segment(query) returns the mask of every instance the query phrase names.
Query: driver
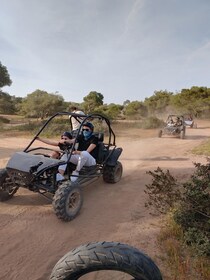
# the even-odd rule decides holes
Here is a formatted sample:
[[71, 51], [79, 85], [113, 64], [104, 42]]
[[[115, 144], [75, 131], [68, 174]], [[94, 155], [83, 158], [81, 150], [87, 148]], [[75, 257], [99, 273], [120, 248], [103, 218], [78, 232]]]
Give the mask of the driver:
[[61, 149], [59, 150], [54, 150], [51, 155], [51, 158], [59, 159], [61, 156], [60, 150], [65, 150], [65, 149], [70, 147], [71, 146], [67, 147], [67, 146], [63, 144], [63, 141], [66, 141], [72, 139], [72, 136], [70, 132], [65, 131], [61, 136], [61, 140], [57, 141], [50, 140], [48, 139], [44, 139], [40, 137], [38, 137], [37, 135], [36, 140], [38, 140], [46, 144], [54, 146], [57, 146]]
[[[60, 150], [65, 150], [67, 148], [71, 148], [71, 146], [72, 144], [68, 146], [63, 142], [68, 141], [73, 138], [70, 132], [65, 131], [61, 136], [61, 140], [57, 141], [49, 140], [50, 139], [45, 139], [38, 137], [36, 137], [36, 139], [46, 144], [54, 146], [57, 146], [61, 149], [59, 150], [54, 150], [51, 155], [51, 158], [59, 159], [62, 158], [62, 154]], [[64, 179], [63, 172], [61, 174], [60, 172], [56, 174], [56, 180], [59, 181], [63, 180]]]

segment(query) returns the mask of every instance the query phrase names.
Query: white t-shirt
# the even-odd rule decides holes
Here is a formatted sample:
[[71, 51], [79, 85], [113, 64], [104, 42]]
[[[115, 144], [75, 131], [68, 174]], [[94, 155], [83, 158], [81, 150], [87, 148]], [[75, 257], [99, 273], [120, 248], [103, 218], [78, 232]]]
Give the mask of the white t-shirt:
[[[70, 116], [71, 121], [72, 125], [72, 130], [76, 130], [79, 129], [80, 125], [80, 122], [75, 119], [74, 117]], [[72, 112], [74, 113], [82, 115], [85, 115], [84, 112], [77, 110], [75, 111]], [[78, 118], [78, 119], [82, 121], [82, 118]]]

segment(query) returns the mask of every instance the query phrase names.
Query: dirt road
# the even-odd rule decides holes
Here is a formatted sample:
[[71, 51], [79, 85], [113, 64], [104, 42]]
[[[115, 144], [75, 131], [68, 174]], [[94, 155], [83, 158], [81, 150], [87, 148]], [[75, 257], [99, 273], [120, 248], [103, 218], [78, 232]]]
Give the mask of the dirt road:
[[[84, 189], [84, 204], [80, 213], [72, 222], [65, 223], [57, 219], [49, 202], [44, 198], [25, 189], [20, 189], [12, 200], [0, 204], [0, 279], [11, 280], [43, 280], [48, 279], [54, 265], [63, 255], [76, 246], [93, 241], [117, 241], [129, 244], [147, 253], [159, 266], [165, 275], [159, 256], [159, 252], [156, 242], [156, 237], [160, 229], [160, 217], [151, 216], [148, 209], [144, 207], [146, 196], [144, 192], [145, 185], [151, 181], [151, 177], [145, 171], [156, 169], [159, 165], [163, 169], [169, 168], [171, 172], [181, 179], [187, 178], [194, 168], [193, 162], [206, 162], [205, 156], [193, 156], [189, 152], [192, 148], [209, 138], [210, 130], [208, 122], [198, 122], [198, 129], [187, 129], [186, 139], [182, 140], [178, 138], [166, 137], [158, 138], [156, 130], [150, 131], [148, 139], [140, 130], [130, 132], [122, 137], [117, 138], [117, 145], [123, 147], [123, 152], [120, 159], [124, 169], [122, 181], [114, 185], [105, 184], [101, 179]], [[29, 143], [29, 139], [21, 138], [6, 138], [0, 137], [0, 167], [4, 167], [9, 157], [14, 151], [21, 150]], [[86, 279], [126, 279], [118, 274], [113, 278], [106, 273], [98, 278], [97, 273]]]

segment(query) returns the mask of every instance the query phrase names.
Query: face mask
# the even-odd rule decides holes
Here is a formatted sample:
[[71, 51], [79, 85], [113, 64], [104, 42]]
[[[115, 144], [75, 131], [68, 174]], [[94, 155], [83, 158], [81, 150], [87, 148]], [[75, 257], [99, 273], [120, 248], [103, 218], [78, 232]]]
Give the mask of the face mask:
[[87, 139], [91, 136], [92, 132], [93, 131], [85, 131], [84, 129], [83, 133], [83, 137], [84, 135], [85, 139]]

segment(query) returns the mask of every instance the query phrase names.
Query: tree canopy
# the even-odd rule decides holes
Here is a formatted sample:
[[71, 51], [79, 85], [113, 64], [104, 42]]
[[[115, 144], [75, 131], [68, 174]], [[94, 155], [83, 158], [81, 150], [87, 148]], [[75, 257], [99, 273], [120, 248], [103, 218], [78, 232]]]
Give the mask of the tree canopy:
[[15, 109], [14, 105], [12, 101], [12, 97], [7, 93], [3, 92], [2, 89], [5, 86], [10, 86], [12, 83], [12, 79], [11, 81], [10, 76], [6, 67], [7, 66], [2, 65], [1, 61], [0, 63], [0, 113], [4, 114], [8, 114], [14, 113]]
[[86, 113], [93, 112], [95, 109], [96, 108], [102, 105], [103, 105], [103, 101], [104, 97], [102, 94], [95, 91], [91, 91], [88, 95], [83, 98], [84, 101], [83, 106], [86, 112]]
[[129, 103], [127, 103], [127, 104], [124, 108], [124, 112], [125, 116], [127, 116], [129, 118], [140, 119], [142, 117], [147, 115], [147, 108], [144, 104], [143, 102], [137, 101], [133, 101]]
[[144, 102], [148, 109], [148, 111], [150, 114], [159, 113], [163, 112], [165, 109], [170, 103], [171, 97], [173, 94], [172, 92], [162, 91], [156, 91], [155, 90], [154, 95], [150, 96], [152, 97], [146, 98], [145, 97], [145, 102]]
[[12, 83], [12, 79], [11, 81], [10, 76], [6, 67], [7, 66], [2, 65], [1, 61], [0, 64], [0, 91], [2, 87], [6, 86], [10, 86]]
[[171, 100], [171, 104], [176, 108], [180, 110], [185, 111], [191, 113], [196, 116], [200, 115], [205, 112], [209, 113], [210, 111], [210, 88], [204, 87], [196, 87], [194, 86], [190, 89], [182, 89], [182, 91], [178, 94], [174, 95], [172, 99]]
[[62, 96], [60, 95], [54, 94], [50, 94], [45, 91], [40, 90], [36, 90], [36, 91], [32, 93], [27, 95], [27, 97], [23, 99], [22, 107], [21, 110], [26, 116], [35, 117], [43, 119], [45, 117], [53, 114], [59, 111], [63, 111], [64, 100]]
[[0, 61], [0, 113], [7, 114], [19, 113], [29, 117], [43, 118], [51, 115], [59, 111], [68, 110], [70, 105], [75, 104], [83, 110], [86, 114], [95, 112], [104, 114], [112, 119], [120, 117], [120, 118], [141, 119], [152, 115], [155, 116], [160, 116], [160, 114], [164, 114], [169, 111], [175, 113], [189, 113], [195, 116], [201, 116], [210, 117], [210, 88], [205, 87], [193, 86], [189, 89], [183, 89], [178, 93], [169, 92], [166, 90], [155, 91], [153, 95], [147, 98], [143, 101], [131, 101], [128, 99], [124, 101], [123, 105], [112, 104], [103, 104], [104, 96], [100, 93], [96, 91], [92, 91], [83, 98], [83, 102], [80, 104], [73, 101], [69, 102], [65, 102], [62, 96], [55, 93], [49, 93], [43, 90], [38, 89], [33, 92], [28, 94], [26, 98], [11, 96], [7, 93], [3, 92], [2, 89], [5, 86], [9, 86], [13, 83], [7, 69]]
[[15, 105], [12, 99], [12, 95], [11, 97], [8, 93], [5, 93], [1, 91], [0, 92], [0, 113], [3, 114], [13, 114], [15, 111]]

